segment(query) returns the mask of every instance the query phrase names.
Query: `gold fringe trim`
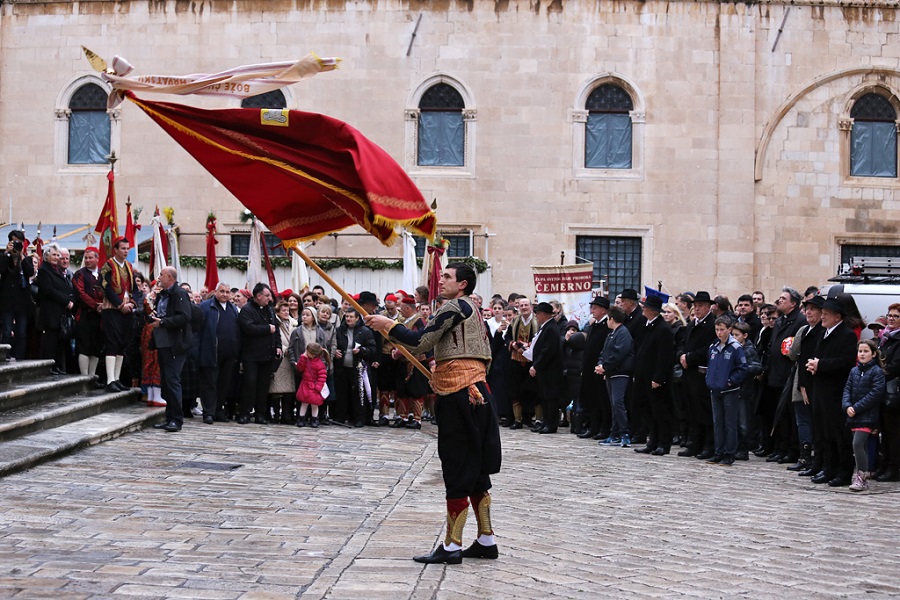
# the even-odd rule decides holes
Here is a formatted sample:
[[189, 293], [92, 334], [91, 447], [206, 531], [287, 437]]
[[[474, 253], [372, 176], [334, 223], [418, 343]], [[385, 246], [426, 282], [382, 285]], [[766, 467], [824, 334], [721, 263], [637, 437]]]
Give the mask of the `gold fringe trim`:
[[491, 497], [486, 491], [481, 501], [475, 509], [476, 518], [478, 527], [478, 535], [493, 535], [493, 532], [490, 513], [491, 501]]
[[462, 535], [467, 520], [468, 508], [458, 514], [455, 519], [454, 519], [448, 511], [447, 518], [447, 530], [444, 542], [445, 547], [451, 543], [462, 545]]

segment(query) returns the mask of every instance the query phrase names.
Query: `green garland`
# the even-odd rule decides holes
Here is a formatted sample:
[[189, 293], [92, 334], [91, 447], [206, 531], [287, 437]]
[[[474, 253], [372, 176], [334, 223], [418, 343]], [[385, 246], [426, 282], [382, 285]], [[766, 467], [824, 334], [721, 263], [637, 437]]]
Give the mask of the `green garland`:
[[[352, 269], [363, 269], [375, 271], [386, 270], [403, 270], [403, 260], [392, 261], [372, 258], [364, 259], [340, 258], [332, 258], [330, 259], [317, 259], [316, 262], [325, 272], [341, 268]], [[221, 269], [236, 269], [244, 273], [247, 268], [247, 258], [229, 256], [217, 258], [217, 266]], [[203, 256], [180, 256], [180, 266], [196, 268], [205, 268], [207, 259]], [[454, 260], [468, 264], [479, 273], [485, 272], [488, 267], [487, 263], [479, 258], [467, 257]], [[271, 258], [272, 266], [276, 268], [291, 268], [291, 256], [276, 256]], [[149, 263], [149, 253], [139, 253], [139, 260], [144, 263]], [[421, 267], [423, 258], [417, 258], [417, 265]]]

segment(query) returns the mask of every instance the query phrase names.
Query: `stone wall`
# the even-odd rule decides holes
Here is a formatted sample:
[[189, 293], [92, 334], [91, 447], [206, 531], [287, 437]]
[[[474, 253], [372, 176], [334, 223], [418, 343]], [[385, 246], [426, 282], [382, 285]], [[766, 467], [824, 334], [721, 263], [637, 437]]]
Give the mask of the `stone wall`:
[[[57, 110], [62, 90], [77, 77], [91, 73], [81, 44], [108, 58], [126, 56], [140, 74], [210, 72], [247, 63], [295, 58], [310, 52], [343, 58], [342, 68], [294, 86], [287, 94], [291, 108], [323, 112], [353, 124], [407, 167], [427, 198], [437, 198], [440, 226], [497, 235], [476, 238], [475, 254], [491, 253], [494, 292], [531, 289], [530, 264], [555, 263], [561, 250], [573, 257], [576, 234], [643, 236], [643, 283], [662, 281], [670, 291], [705, 288], [733, 295], [757, 287], [771, 293], [788, 282], [800, 288], [833, 275], [841, 242], [897, 244], [896, 180], [850, 178], [847, 174], [846, 133], [839, 128], [853, 96], [870, 85], [898, 92], [897, 10], [887, 3], [676, 2], [624, 0], [567, 1], [487, 0], [453, 1], [135, 1], [4, 2], [0, 27], [0, 212], [6, 220], [12, 200], [14, 221], [90, 222], [96, 219], [107, 186], [103, 168], [70, 168], [57, 161]], [[183, 231], [202, 232], [207, 211], [216, 211], [222, 229], [238, 224], [239, 203], [134, 106], [126, 103], [120, 112], [119, 195], [145, 207], [173, 206]], [[475, 127], [474, 162], [466, 174], [421, 173], [406, 161], [410, 151], [404, 112], [421, 83], [436, 73], [452, 77], [471, 91]], [[588, 178], [577, 170], [580, 91], [606, 73], [631, 83], [642, 104], [634, 141], [643, 165], [629, 177]], [[400, 249], [384, 249], [363, 238], [345, 237], [316, 246], [331, 255], [400, 257]], [[235, 106], [233, 101], [194, 97], [181, 101], [209, 107]]]

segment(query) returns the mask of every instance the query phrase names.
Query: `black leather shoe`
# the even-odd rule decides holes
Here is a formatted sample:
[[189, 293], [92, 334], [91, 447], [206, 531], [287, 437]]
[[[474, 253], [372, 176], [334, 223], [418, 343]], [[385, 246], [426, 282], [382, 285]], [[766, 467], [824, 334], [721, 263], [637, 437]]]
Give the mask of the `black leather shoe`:
[[541, 428], [538, 432], [538, 433], [543, 434], [554, 434], [558, 432], [557, 428], [550, 428], [545, 426]]
[[776, 452], [775, 452], [766, 457], [766, 462], [769, 463], [776, 463], [783, 459], [783, 455], [780, 454]]
[[783, 464], [796, 463], [798, 460], [798, 456], [796, 455], [785, 454], [778, 460], [778, 464]]
[[244, 424], [248, 424], [250, 421], [250, 417], [246, 415], [241, 415], [236, 419], [236, 423], [243, 425]]
[[832, 474], [828, 473], [824, 471], [820, 471], [819, 473], [812, 477], [811, 482], [817, 484], [822, 484], [827, 483], [833, 478]]
[[606, 439], [609, 437], [609, 432], [604, 433], [603, 431], [596, 433], [592, 436], [592, 439], [598, 441]]
[[708, 460], [714, 457], [715, 455], [713, 451], [711, 450], [705, 450], [699, 454], [698, 454], [694, 457], [699, 460]]
[[706, 463], [711, 464], [717, 464], [721, 463], [724, 459], [724, 455], [713, 455], [708, 460], [707, 458]]
[[212, 425], [214, 422], [214, 417], [211, 415], [207, 415], [203, 417], [203, 420], [204, 424]]
[[808, 464], [804, 464], [803, 462], [798, 461], [798, 462], [791, 466], [787, 467], [787, 470], [797, 472], [805, 470], [808, 468]]
[[845, 487], [849, 486], [851, 482], [851, 478], [843, 475], [838, 475], [833, 478], [827, 482], [830, 487]]
[[745, 451], [740, 451], [735, 455], [734, 459], [737, 461], [748, 461], [749, 459], [749, 453]]
[[514, 422], [509, 428], [509, 429], [514, 430], [519, 430], [523, 428], [523, 424], [520, 422]]
[[123, 391], [121, 386], [119, 385], [117, 381], [113, 381], [104, 387], [105, 391], [112, 393], [118, 393]]
[[660, 447], [658, 447], [650, 453], [653, 456], [661, 456], [669, 454], [669, 449]]
[[467, 548], [461, 551], [462, 558], [498, 559], [498, 549], [497, 545], [487, 546], [481, 545], [477, 540]]
[[413, 560], [420, 563], [429, 564], [460, 564], [462, 561], [462, 550], [446, 551], [441, 543], [431, 554], [414, 557]]
[[156, 423], [151, 426], [155, 429], [164, 429], [168, 424], [168, 422], [159, 422], [161, 423]]
[[645, 446], [641, 448], [634, 448], [634, 452], [636, 453], [643, 454], [651, 454], [655, 452], [655, 448], [651, 448], [650, 446]]
[[798, 472], [797, 475], [801, 477], [812, 477], [816, 475], [820, 472], [820, 469], [815, 467], [808, 467], [803, 470]]
[[693, 457], [697, 455], [697, 451], [689, 447], [688, 447], [683, 450], [679, 451], [676, 456], [683, 457]]
[[181, 430], [182, 426], [176, 422], [172, 421], [166, 423], [163, 429], [168, 432], [177, 432]]
[[883, 473], [873, 479], [880, 482], [893, 482], [900, 481], [900, 473], [897, 469], [889, 468]]
[[772, 453], [764, 447], [760, 447], [756, 449], [751, 452], [757, 457], [761, 458], [769, 456]]

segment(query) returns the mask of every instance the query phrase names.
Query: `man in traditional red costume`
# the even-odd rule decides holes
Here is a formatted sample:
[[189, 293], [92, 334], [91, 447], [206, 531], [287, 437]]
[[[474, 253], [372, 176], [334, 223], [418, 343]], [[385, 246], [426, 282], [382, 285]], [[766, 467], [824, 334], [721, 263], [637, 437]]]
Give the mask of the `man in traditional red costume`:
[[100, 270], [100, 278], [104, 296], [102, 304], [101, 328], [106, 355], [105, 362], [107, 377], [107, 390], [113, 392], [129, 389], [119, 382], [126, 347], [132, 338], [135, 282], [132, 265], [126, 259], [129, 249], [129, 242], [125, 237], [119, 237], [113, 243], [113, 255]]

